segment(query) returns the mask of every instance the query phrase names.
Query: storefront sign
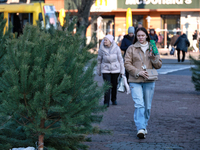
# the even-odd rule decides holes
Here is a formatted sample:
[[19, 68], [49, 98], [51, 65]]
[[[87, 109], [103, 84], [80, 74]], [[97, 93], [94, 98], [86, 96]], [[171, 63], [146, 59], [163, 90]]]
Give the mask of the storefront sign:
[[111, 12], [112, 10], [116, 10], [117, 8], [117, 0], [96, 0], [96, 2], [91, 6], [91, 10], [89, 11], [94, 12]]
[[160, 4], [191, 4], [192, 2], [192, 0], [126, 0], [125, 3], [127, 5], [133, 5], [144, 4], [148, 5], [149, 4], [155, 4], [153, 5]]
[[130, 7], [132, 9], [176, 9], [189, 8], [187, 9], [196, 8], [200, 8], [200, 1], [198, 0], [118, 0], [118, 8], [126, 9]]

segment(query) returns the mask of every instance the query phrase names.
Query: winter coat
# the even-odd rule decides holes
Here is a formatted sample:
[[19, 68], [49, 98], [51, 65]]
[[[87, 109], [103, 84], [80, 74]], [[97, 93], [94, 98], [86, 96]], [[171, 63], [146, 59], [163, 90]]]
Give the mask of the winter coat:
[[156, 44], [158, 40], [158, 38], [157, 34], [151, 35], [153, 34], [149, 34], [150, 38], [150, 39], [155, 41]]
[[99, 51], [98, 50], [98, 55], [97, 62], [98, 60], [97, 73], [99, 75], [101, 75], [101, 73], [119, 73], [124, 74], [125, 69], [124, 68], [124, 64], [120, 48], [119, 47], [115, 42], [114, 40], [112, 43], [110, 48], [104, 46], [104, 42], [102, 40]]
[[[148, 56], [148, 49], [144, 54], [143, 50], [142, 50], [139, 42], [136, 42], [136, 43], [130, 46], [127, 50], [127, 52], [125, 56], [125, 68], [129, 73], [129, 78], [128, 82], [132, 82], [136, 83], [143, 82], [149, 82], [142, 77], [141, 76], [137, 77], [137, 74], [141, 71], [143, 71], [142, 67], [143, 65], [142, 61], [145, 64], [147, 69], [153, 69], [153, 68], [157, 69], [161, 68], [162, 64], [162, 62], [160, 58], [160, 55], [155, 55], [156, 59], [155, 61], [150, 59]], [[142, 59], [140, 58], [142, 57]], [[141, 57], [140, 56], [141, 54]]]
[[193, 40], [197, 40], [197, 33], [195, 33], [191, 36], [193, 36]]
[[180, 35], [175, 35], [171, 38], [170, 45], [173, 46], [174, 46], [175, 43], [179, 36]]
[[187, 38], [186, 34], [184, 34], [180, 36], [176, 41], [174, 45], [175, 47], [177, 44], [176, 50], [181, 50], [187, 52], [187, 49], [190, 45], [190, 43], [188, 39]]
[[126, 51], [131, 44], [133, 43], [134, 37], [135, 36], [131, 37], [129, 35], [125, 35], [122, 41], [121, 46], [120, 45], [121, 50], [125, 52], [124, 55], [125, 57]]

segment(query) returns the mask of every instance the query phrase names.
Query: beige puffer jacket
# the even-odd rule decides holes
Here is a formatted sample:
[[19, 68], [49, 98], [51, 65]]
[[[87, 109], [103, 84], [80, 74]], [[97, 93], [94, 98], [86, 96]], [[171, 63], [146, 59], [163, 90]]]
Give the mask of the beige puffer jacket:
[[97, 74], [100, 75], [102, 73], [119, 73], [124, 74], [125, 69], [124, 68], [124, 64], [120, 48], [119, 47], [115, 42], [116, 41], [113, 41], [111, 47], [108, 47], [110, 48], [104, 46], [103, 42], [102, 40], [99, 51], [98, 52], [98, 57], [97, 59], [98, 63], [97, 70]]
[[[153, 69], [153, 68], [157, 69], [161, 68], [162, 64], [162, 62], [160, 58], [160, 55], [156, 55], [156, 59], [155, 61], [150, 59], [148, 56], [148, 50], [144, 53], [142, 50], [140, 45], [139, 42], [136, 42], [136, 43], [128, 47], [125, 57], [125, 68], [129, 73], [129, 78], [128, 82], [137, 82], [135, 83], [142, 82], [149, 82], [142, 77], [137, 77], [136, 75], [141, 71], [143, 71], [142, 65], [143, 66], [142, 62], [143, 59], [144, 65], [145, 63], [147, 69]], [[141, 58], [140, 56], [141, 54]], [[142, 57], [142, 60], [141, 59]]]

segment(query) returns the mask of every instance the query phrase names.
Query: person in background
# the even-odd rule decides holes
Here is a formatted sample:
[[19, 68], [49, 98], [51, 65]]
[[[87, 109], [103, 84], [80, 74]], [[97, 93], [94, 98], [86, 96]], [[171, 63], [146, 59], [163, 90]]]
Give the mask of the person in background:
[[184, 33], [179, 37], [178, 38], [176, 41], [174, 45], [175, 47], [177, 45], [176, 49], [177, 51], [178, 58], [178, 62], [180, 62], [180, 51], [182, 51], [182, 62], [184, 62], [185, 58], [185, 52], [187, 52], [187, 49], [190, 45], [190, 43], [185, 33]]
[[120, 34], [117, 39], [117, 45], [120, 46], [121, 46], [122, 41], [123, 39], [123, 35]]
[[170, 42], [171, 40], [170, 35], [168, 30], [167, 33], [167, 48], [169, 48]]
[[154, 40], [156, 44], [158, 41], [158, 37], [154, 29], [150, 29], [150, 34], [149, 35], [151, 40]]
[[133, 100], [135, 104], [134, 120], [138, 133], [137, 131], [137, 136], [141, 139], [145, 138], [147, 133], [147, 129], [148, 121], [150, 117], [151, 105], [154, 93], [155, 84], [155, 80], [149, 81], [147, 81], [148, 77], [148, 73], [147, 73], [146, 69], [153, 69], [153, 68], [157, 69], [161, 68], [162, 64], [159, 53], [156, 57], [153, 53], [150, 53], [149, 48], [150, 38], [147, 30], [143, 27], [137, 29], [134, 41], [132, 45], [127, 49], [127, 52], [125, 56], [125, 67], [126, 69], [129, 73], [129, 83]]
[[124, 74], [124, 64], [123, 60], [119, 46], [115, 43], [114, 38], [112, 35], [108, 34], [109, 35], [106, 35], [100, 45], [100, 49], [99, 47], [97, 62], [98, 61], [97, 69], [97, 73], [99, 76], [103, 75], [103, 80], [110, 84], [111, 85], [110, 89], [108, 89], [104, 95], [104, 106], [105, 104], [108, 108], [109, 107], [110, 99], [110, 94], [111, 96], [111, 100], [113, 105], [117, 105], [117, 90], [118, 78], [119, 74]]
[[136, 32], [137, 28], [143, 27], [142, 23], [140, 22], [138, 22], [138, 26], [134, 28], [136, 29], [135, 30]]
[[163, 38], [163, 37], [160, 32], [158, 35], [158, 40], [157, 45], [156, 43], [157, 48], [162, 48]]
[[192, 36], [193, 36], [193, 44], [194, 52], [198, 52], [197, 41], [197, 30], [195, 30]]
[[175, 46], [174, 45], [180, 34], [180, 32], [176, 32], [176, 34], [171, 38], [170, 43], [171, 46]]
[[[172, 46], [173, 48], [176, 41], [180, 35], [180, 32], [176, 32], [175, 36], [174, 34], [170, 41], [170, 49], [171, 51]], [[175, 52], [174, 55], [176, 56]]]
[[[128, 28], [128, 34], [124, 36], [124, 38], [123, 39], [120, 47], [123, 52], [124, 50], [124, 55], [125, 57], [126, 51], [131, 44], [133, 43], [135, 30], [134, 27], [133, 28], [132, 26]], [[125, 72], [126, 74], [127, 81], [129, 76], [129, 75], [127, 71]]]
[[19, 16], [19, 14], [18, 16], [15, 12], [13, 15], [13, 33], [17, 32], [17, 36], [18, 38], [21, 33], [22, 35], [22, 31], [21, 22]]

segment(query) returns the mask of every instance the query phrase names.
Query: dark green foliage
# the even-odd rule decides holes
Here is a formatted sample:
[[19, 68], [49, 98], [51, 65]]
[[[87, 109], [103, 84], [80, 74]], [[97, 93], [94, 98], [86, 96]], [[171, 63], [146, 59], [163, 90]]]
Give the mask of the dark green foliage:
[[6, 23], [6, 19], [3, 19], [3, 15], [4, 14], [0, 15], [0, 75], [1, 75], [3, 70], [2, 69], [2, 64], [4, 59], [3, 59], [5, 52], [6, 54], [5, 48], [5, 44], [7, 39], [12, 38], [11, 30], [11, 26], [8, 27], [10, 28], [5, 29], [5, 34], [4, 32], [4, 28]]
[[26, 25], [21, 36], [17, 38], [7, 40], [6, 45], [6, 52], [3, 67], [3, 73], [0, 79], [0, 106], [0, 117], [1, 121], [0, 136], [0, 150], [21, 146], [33, 146], [38, 140], [39, 135], [44, 134], [44, 146], [49, 149], [63, 150], [74, 149], [86, 149], [86, 146], [81, 143], [86, 140], [85, 135], [93, 133], [98, 133], [100, 130], [92, 126], [92, 123], [99, 122], [103, 116], [97, 114], [106, 108], [98, 104], [107, 86], [99, 87], [94, 80], [94, 68], [96, 65], [96, 56], [87, 51], [95, 45], [92, 43], [83, 47], [86, 39], [82, 39], [79, 33], [74, 34], [72, 27], [75, 23], [71, 22], [68, 29], [63, 30], [56, 30], [52, 27], [48, 30], [40, 28], [36, 26]]
[[192, 82], [194, 83], [196, 91], [200, 91], [200, 54], [198, 59], [196, 59], [191, 56], [190, 57], [191, 60], [194, 64], [196, 66], [191, 68], [192, 72]]

